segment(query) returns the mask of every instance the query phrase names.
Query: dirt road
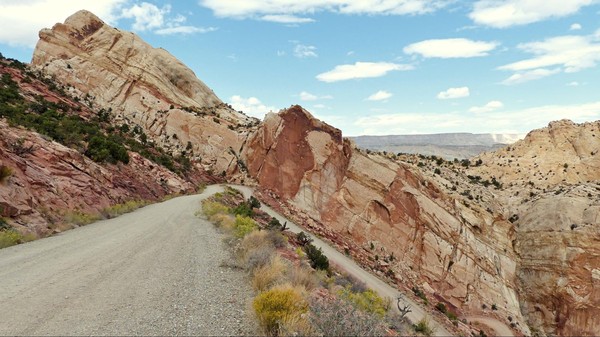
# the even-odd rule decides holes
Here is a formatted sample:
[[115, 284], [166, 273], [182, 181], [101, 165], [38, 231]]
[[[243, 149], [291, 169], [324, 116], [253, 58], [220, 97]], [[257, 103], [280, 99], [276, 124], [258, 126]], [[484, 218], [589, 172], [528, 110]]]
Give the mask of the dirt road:
[[212, 225], [194, 216], [201, 199], [218, 191], [220, 187], [210, 187], [201, 195], [181, 197], [147, 207], [111, 220], [102, 221], [66, 232], [60, 235], [0, 250], [0, 335], [227, 335], [256, 334], [247, 316], [247, 301], [252, 295], [245, 273], [220, 267], [221, 262], [229, 258], [229, 251]]

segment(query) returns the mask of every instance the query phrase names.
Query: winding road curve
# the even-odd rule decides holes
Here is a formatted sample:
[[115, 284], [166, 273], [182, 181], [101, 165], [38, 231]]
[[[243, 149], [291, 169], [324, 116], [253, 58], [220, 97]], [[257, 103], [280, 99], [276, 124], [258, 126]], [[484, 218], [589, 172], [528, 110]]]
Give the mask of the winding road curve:
[[[0, 335], [229, 335], [254, 334], [256, 330], [247, 315], [247, 299], [251, 298], [252, 293], [244, 274], [226, 267], [229, 254], [215, 228], [206, 221], [194, 216], [200, 201], [224, 188], [219, 185], [211, 185], [201, 194], [176, 198], [146, 207], [114, 219], [102, 221], [48, 238], [0, 250]], [[318, 238], [311, 235], [314, 245], [321, 248], [331, 261], [362, 281], [381, 295], [393, 299], [401, 295], [398, 291], [360, 267], [352, 260]], [[413, 307], [407, 318], [414, 322], [428, 316], [437, 336], [451, 336], [450, 332], [416, 303], [404, 297], [406, 303]], [[291, 231], [298, 232], [302, 229], [264, 204], [261, 209], [282, 222], [287, 222]], [[247, 198], [252, 194], [252, 189], [244, 186], [231, 186], [241, 190]]]

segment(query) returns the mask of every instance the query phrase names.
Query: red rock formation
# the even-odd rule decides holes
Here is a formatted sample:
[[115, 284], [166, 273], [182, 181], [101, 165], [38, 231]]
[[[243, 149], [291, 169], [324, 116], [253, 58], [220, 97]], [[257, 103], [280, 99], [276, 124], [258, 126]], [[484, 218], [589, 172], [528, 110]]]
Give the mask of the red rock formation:
[[431, 290], [465, 313], [480, 313], [482, 304], [495, 304], [504, 312], [521, 321], [519, 303], [516, 292], [516, 258], [512, 249], [514, 230], [511, 224], [475, 206], [470, 208], [448, 196], [411, 166], [396, 163], [378, 156], [366, 155], [354, 149], [348, 140], [343, 140], [340, 131], [315, 119], [301, 107], [295, 106], [279, 113], [268, 115], [260, 129], [247, 143], [243, 156], [247, 161], [250, 173], [259, 181], [259, 185], [289, 207], [307, 215], [305, 226], [315, 226], [314, 230], [349, 250], [356, 258], [365, 262], [376, 257], [380, 262], [378, 268], [407, 284]]

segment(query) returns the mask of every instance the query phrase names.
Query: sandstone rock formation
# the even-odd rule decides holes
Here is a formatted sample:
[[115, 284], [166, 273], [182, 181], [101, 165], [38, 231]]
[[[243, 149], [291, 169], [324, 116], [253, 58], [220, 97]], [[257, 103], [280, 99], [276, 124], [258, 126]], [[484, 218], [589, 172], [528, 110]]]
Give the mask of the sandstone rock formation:
[[43, 29], [33, 55], [32, 64], [57, 80], [71, 87], [70, 92], [97, 108], [111, 110], [115, 125], [126, 124], [131, 127], [140, 126], [149, 138], [171, 153], [178, 154], [187, 149], [190, 141], [195, 160], [201, 160], [205, 167], [217, 173], [234, 169], [231, 165], [235, 162], [235, 156], [229, 151], [230, 147], [239, 153], [239, 146], [245, 137], [245, 127], [258, 122], [233, 110], [221, 102], [211, 89], [199, 80], [192, 71], [165, 50], [152, 47], [135, 34], [111, 27], [90, 12], [82, 10], [67, 18], [63, 24], [58, 23], [51, 29]]
[[513, 225], [500, 216], [492, 214], [474, 205], [469, 207], [450, 197], [412, 166], [394, 162], [376, 155], [366, 155], [355, 149], [350, 141], [343, 139], [340, 131], [315, 119], [298, 105], [277, 114], [269, 114], [260, 128], [248, 141], [243, 156], [247, 161], [250, 174], [255, 177], [264, 192], [277, 198], [287, 207], [305, 214], [305, 224], [315, 226], [314, 230], [345, 247], [358, 259], [378, 261], [381, 271], [396, 278], [405, 286], [415, 286], [430, 290], [432, 294], [460, 312], [472, 314], [481, 312], [483, 303], [489, 307], [495, 303], [502, 312], [511, 315], [522, 323], [516, 282], [517, 258], [512, 249], [515, 233]]
[[549, 334], [570, 335], [596, 335], [600, 328], [600, 216], [600, 122], [577, 124], [567, 120], [549, 123], [548, 127], [530, 132], [525, 139], [495, 153], [481, 155], [482, 165], [468, 169], [470, 173], [496, 179], [502, 183], [504, 188], [495, 192], [503, 206], [505, 215], [514, 219], [516, 231], [515, 250], [519, 257], [518, 275], [523, 313], [528, 317], [532, 325]]

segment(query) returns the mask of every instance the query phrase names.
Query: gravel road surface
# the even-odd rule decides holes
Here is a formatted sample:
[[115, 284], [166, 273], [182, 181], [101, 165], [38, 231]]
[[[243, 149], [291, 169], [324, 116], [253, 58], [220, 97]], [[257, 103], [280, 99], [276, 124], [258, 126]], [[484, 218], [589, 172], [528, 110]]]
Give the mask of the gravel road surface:
[[248, 315], [248, 300], [253, 296], [245, 272], [221, 267], [230, 257], [229, 249], [222, 243], [222, 237], [210, 223], [193, 215], [200, 207], [200, 200], [222, 189], [212, 185], [201, 195], [181, 197], [149, 206], [111, 220], [102, 221], [48, 238], [0, 250], [0, 335], [227, 335], [256, 334], [257, 330]]

